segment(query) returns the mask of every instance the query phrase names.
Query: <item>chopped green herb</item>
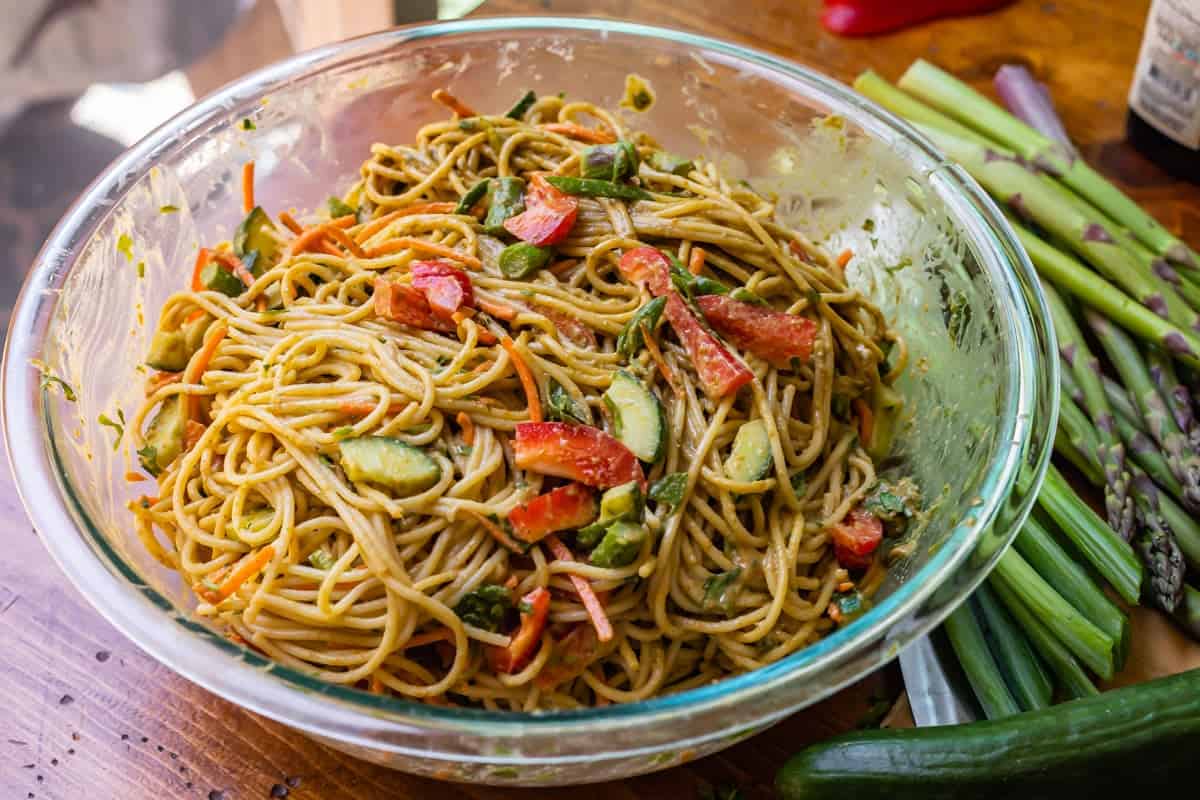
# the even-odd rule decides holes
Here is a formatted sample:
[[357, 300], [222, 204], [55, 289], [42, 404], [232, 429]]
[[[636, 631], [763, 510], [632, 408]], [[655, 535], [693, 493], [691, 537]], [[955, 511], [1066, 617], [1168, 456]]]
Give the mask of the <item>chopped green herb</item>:
[[725, 294], [731, 291], [728, 287], [718, 281], [702, 276], [692, 275], [673, 254], [667, 253], [670, 264], [670, 275], [673, 287], [688, 299], [702, 295], [713, 294]]
[[518, 610], [523, 614], [529, 614], [533, 612], [533, 605], [526, 601], [522, 601], [518, 603]]
[[138, 278], [144, 278], [146, 266], [145, 261], [138, 261], [136, 268]]
[[255, 123], [249, 118], [243, 118], [241, 124], [241, 128], [248, 131], [257, 129]]
[[71, 402], [76, 402], [78, 398], [74, 389], [65, 381], [49, 372], [47, 368], [42, 371], [41, 388], [48, 391], [53, 385], [57, 385], [60, 389], [65, 399]]
[[868, 511], [879, 516], [901, 513], [907, 513], [906, 505], [900, 497], [888, 491], [881, 489], [864, 501], [864, 508]]
[[519, 120], [523, 118], [525, 114], [536, 101], [537, 97], [533, 90], [527, 90], [521, 97], [506, 113], [505, 116], [510, 119]]
[[740, 566], [729, 571], [712, 575], [704, 581], [704, 592], [702, 604], [706, 610], [721, 610], [728, 616], [732, 613], [737, 593], [735, 583], [743, 572]]
[[660, 320], [666, 304], [666, 297], [659, 297], [642, 306], [622, 329], [617, 341], [617, 352], [625, 358], [630, 359], [638, 353], [644, 345], [644, 330], [654, 331]]
[[141, 465], [150, 475], [157, 477], [161, 471], [157, 463], [157, 449], [151, 445], [147, 445], [137, 451]]
[[835, 593], [831, 601], [839, 613], [838, 624], [843, 624], [866, 611], [866, 602], [862, 595], [855, 589], [845, 592]]
[[814, 307], [820, 304], [821, 300], [821, 293], [815, 289], [810, 287], [805, 293], [805, 296], [809, 304]]
[[685, 472], [677, 472], [665, 475], [652, 484], [648, 493], [649, 498], [674, 510], [682, 503], [689, 475]]
[[620, 102], [620, 106], [639, 112], [644, 112], [652, 106], [655, 100], [653, 90], [645, 79], [635, 74], [626, 75], [623, 98]]
[[122, 233], [118, 238], [116, 248], [118, 253], [124, 256], [129, 262], [133, 263], [133, 254], [132, 250], [133, 242], [132, 238], [127, 234]]
[[569, 422], [586, 425], [590, 423], [588, 415], [579, 406], [563, 386], [554, 379], [550, 379], [548, 397], [548, 405], [546, 415], [549, 419], [564, 422]]
[[336, 196], [330, 196], [327, 201], [327, 206], [331, 217], [335, 219], [349, 215], [356, 215], [357, 211], [355, 208]]
[[176, 213], [180, 210], [178, 206], [171, 204], [166, 204], [159, 207], [160, 214], [169, 214]]
[[502, 585], [494, 584], [484, 584], [463, 597], [454, 608], [455, 613], [466, 623], [478, 628], [492, 632], [497, 632], [515, 608], [509, 590]]
[[794, 492], [798, 497], [802, 497], [806, 491], [807, 486], [806, 475], [805, 471], [800, 470], [792, 474], [790, 478], [790, 483]]
[[319, 548], [311, 553], [308, 558], [309, 563], [314, 567], [325, 572], [331, 570], [335, 563], [333, 558], [323, 549]]
[[756, 293], [744, 287], [736, 287], [729, 295], [732, 299], [756, 305], [765, 306], [769, 305], [765, 299]]
[[875, 222], [873, 218], [866, 218], [863, 222], [861, 227], [863, 231], [871, 233], [875, 231]]
[[115, 421], [103, 413], [98, 416], [98, 420], [99, 424], [112, 428], [116, 434], [116, 438], [113, 444], [113, 451], [117, 450], [124, 433], [123, 417], [123, 413], [119, 412], [119, 414], [122, 418], [121, 422]]

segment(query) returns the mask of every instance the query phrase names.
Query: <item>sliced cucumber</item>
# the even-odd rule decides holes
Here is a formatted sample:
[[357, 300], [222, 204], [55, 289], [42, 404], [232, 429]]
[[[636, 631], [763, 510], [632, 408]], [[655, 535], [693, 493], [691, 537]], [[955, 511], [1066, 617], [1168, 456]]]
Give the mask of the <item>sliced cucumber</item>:
[[187, 349], [187, 338], [185, 332], [181, 330], [166, 331], [162, 330], [156, 330], [152, 337], [148, 354], [146, 358], [146, 364], [153, 369], [171, 372], [178, 372], [185, 368], [192, 352]]
[[185, 408], [180, 395], [174, 395], [164, 402], [147, 429], [145, 438], [146, 444], [139, 454], [143, 467], [154, 476], [160, 474], [182, 451], [186, 421]]
[[242, 294], [246, 288], [240, 279], [229, 270], [215, 261], [209, 261], [202, 269], [200, 275], [201, 282], [206, 289], [218, 291], [230, 297], [236, 297]]
[[761, 418], [744, 423], [735, 436], [730, 456], [725, 463], [726, 474], [733, 480], [741, 482], [753, 482], [761, 479], [766, 475], [772, 464], [772, 452], [765, 422]]
[[623, 370], [617, 370], [608, 389], [602, 396], [613, 417], [615, 437], [641, 460], [653, 464], [661, 458], [665, 449], [667, 427], [664, 410], [658, 398], [631, 374]]
[[370, 436], [344, 440], [340, 443], [341, 463], [348, 477], [355, 482], [370, 482], [389, 488], [402, 495], [411, 495], [427, 489], [441, 478], [441, 467], [423, 451], [397, 439], [377, 436]]
[[256, 278], [273, 265], [279, 256], [280, 244], [269, 232], [276, 229], [266, 213], [260, 206], [256, 206], [249, 213], [236, 230], [233, 242], [234, 252], [243, 259], [251, 252], [258, 252], [250, 271]]
[[618, 521], [640, 521], [644, 506], [644, 498], [637, 480], [608, 489], [603, 495], [601, 499], [599, 516], [595, 522], [579, 530], [576, 535], [576, 543], [586, 549], [593, 548], [604, 535], [609, 526]]
[[647, 530], [642, 526], [628, 521], [620, 521], [611, 525], [600, 542], [591, 554], [590, 561], [593, 565], [610, 568], [627, 566], [636, 559], [647, 536]]
[[214, 320], [207, 313], [185, 323], [181, 329], [185, 338], [185, 347], [187, 355], [185, 363], [202, 347], [206, 332]]

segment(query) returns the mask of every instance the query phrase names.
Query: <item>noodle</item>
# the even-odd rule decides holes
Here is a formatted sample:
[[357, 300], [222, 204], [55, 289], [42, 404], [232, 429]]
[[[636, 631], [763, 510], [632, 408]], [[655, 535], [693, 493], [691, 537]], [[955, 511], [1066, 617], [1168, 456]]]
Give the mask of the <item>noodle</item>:
[[[899, 338], [822, 249], [773, 221], [773, 203], [699, 160], [683, 171], [654, 166], [655, 144], [603, 107], [546, 96], [527, 108], [522, 119], [494, 116], [447, 120], [422, 127], [411, 146], [376, 144], [344, 202], [359, 216], [301, 217], [263, 228], [252, 286], [180, 291], [163, 306], [157, 336], [190, 337], [183, 367], [154, 374], [131, 425], [143, 464], [158, 476], [158, 495], [130, 505], [149, 552], [195, 587], [199, 612], [272, 659], [328, 681], [436, 703], [523, 711], [637, 701], [766, 665], [810, 644], [834, 627], [841, 613], [830, 606], [854, 584], [830, 541], [879, 484], [854, 412], [899, 375], [885, 358]], [[615, 431], [604, 397], [620, 368], [648, 388], [664, 410], [665, 450], [657, 463], [643, 465], [647, 486], [677, 491], [672, 501], [652, 493], [635, 525], [647, 533], [628, 564], [598, 567], [568, 530], [527, 547], [517, 539], [513, 511], [566, 482], [516, 464], [515, 433], [533, 412]], [[720, 396], [707, 388], [677, 322], [679, 313], [699, 315], [702, 297], [637, 330], [642, 345], [619, 353], [618, 341], [655, 292], [622, 274], [622, 256], [647, 243], [675, 256], [701, 278], [743, 288], [744, 307], [782, 310], [812, 322], [811, 357], [783, 365], [725, 341], [734, 363], [749, 369], [749, 384]], [[548, 265], [516, 279], [497, 265], [506, 243], [484, 233], [479, 210], [454, 207], [482, 179], [579, 176], [589, 145], [616, 141], [637, 146], [639, 199], [579, 196], [575, 221]], [[384, 436], [418, 449], [432, 478], [407, 489], [348, 475], [347, 442]], [[474, 297], [447, 320], [413, 299], [414, 269], [431, 261], [465, 270]], [[769, 442], [761, 475], [739, 480], [727, 466], [740, 429], [759, 419]], [[187, 445], [165, 447], [162, 431], [168, 414], [186, 414]], [[885, 567], [875, 554], [862, 591], [877, 585]], [[427, 315], [427, 324], [391, 316], [388, 309]], [[468, 108], [444, 92], [439, 101], [465, 114]], [[528, 627], [532, 645], [515, 654]]]

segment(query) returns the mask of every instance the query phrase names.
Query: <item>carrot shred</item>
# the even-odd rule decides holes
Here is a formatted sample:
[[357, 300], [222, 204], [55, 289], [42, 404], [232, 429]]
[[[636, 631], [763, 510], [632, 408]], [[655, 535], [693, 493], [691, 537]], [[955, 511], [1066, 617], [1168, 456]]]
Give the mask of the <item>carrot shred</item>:
[[140, 473], [128, 471], [124, 475], [125, 482], [134, 483], [148, 480], [148, 477]]
[[283, 211], [278, 214], [280, 222], [283, 224], [296, 235], [300, 235], [304, 230], [303, 226], [300, 225], [288, 211]]
[[406, 649], [413, 648], [441, 641], [453, 641], [454, 638], [453, 633], [449, 628], [441, 627], [428, 632], [412, 636], [409, 640], [402, 645], [401, 649]]
[[207, 426], [193, 419], [188, 419], [185, 426], [185, 450], [191, 450], [199, 441], [206, 430]]
[[164, 386], [172, 383], [179, 382], [182, 378], [182, 372], [156, 372], [148, 380], [144, 391], [148, 395], [152, 394]]
[[703, 269], [707, 255], [705, 249], [698, 247], [693, 247], [689, 255], [688, 268], [689, 272], [694, 275], [699, 275]]
[[531, 422], [539, 422], [543, 420], [538, 386], [531, 371], [514, 343], [510, 337], [506, 336], [500, 340], [501, 346], [507, 351], [513, 361], [513, 365], [517, 373], [527, 398], [530, 417]]
[[855, 586], [854, 582], [850, 581], [843, 581], [837, 585], [837, 591], [842, 592], [847, 592], [853, 590]]
[[371, 694], [381, 695], [385, 693], [385, 687], [382, 681], [377, 676], [372, 676], [369, 680], [369, 690]]
[[571, 122], [548, 123], [542, 126], [543, 130], [583, 141], [600, 144], [614, 143], [617, 137], [611, 131], [590, 128]]
[[[610, 641], [613, 637], [613, 629], [602, 604], [593, 589], [590, 582], [581, 576], [574, 574], [569, 574], [570, 579], [584, 606], [596, 630], [598, 639], [602, 642]], [[571, 562], [575, 560], [572, 553], [555, 534], [550, 534], [543, 540], [549, 547], [556, 559]]]
[[515, 574], [510, 574], [508, 578], [503, 585], [511, 592], [517, 588], [519, 582]]
[[460, 117], [474, 117], [479, 115], [476, 112], [442, 87], [432, 93], [432, 99], [448, 108], [453, 112]]
[[412, 237], [399, 237], [366, 251], [364, 255], [367, 258], [376, 258], [403, 250], [410, 249], [458, 261], [475, 270], [482, 269], [482, 263], [478, 258], [465, 254], [446, 246], [422, 240]]
[[476, 296], [476, 305], [485, 312], [496, 318], [506, 322], [511, 322], [517, 315], [517, 309], [509, 305], [490, 300], [484, 297]]
[[[198, 382], [210, 363], [220, 343], [228, 332], [228, 324], [218, 323], [209, 334], [200, 350], [189, 364], [184, 373], [183, 381], [190, 384]], [[188, 395], [188, 419], [197, 419], [199, 415], [199, 405], [200, 397], [195, 395]]]
[[466, 509], [467, 513], [476, 519], [485, 530], [503, 546], [517, 553], [525, 552], [522, 543], [518, 542], [493, 521], [473, 510]]
[[204, 290], [204, 286], [200, 276], [203, 269], [209, 261], [209, 250], [201, 247], [197, 254], [192, 276], [191, 286], [191, 290], [199, 292]]
[[305, 230], [292, 241], [289, 247], [289, 252], [294, 255], [313, 248], [323, 241], [326, 235], [326, 231], [320, 226], [316, 226]]
[[253, 276], [241, 260], [235, 254], [225, 251], [216, 250], [212, 252], [212, 258], [228, 267], [242, 282], [247, 287], [251, 286], [255, 280]]
[[473, 445], [475, 440], [475, 427], [473, 421], [469, 415], [465, 412], [460, 411], [456, 416], [456, 421], [462, 430], [462, 437], [464, 442], [469, 446]]
[[481, 344], [488, 346], [496, 344], [499, 341], [497, 337], [488, 330], [483, 328], [478, 328], [478, 339]]
[[[354, 416], [366, 416], [371, 413], [377, 408], [377, 404], [371, 401], [359, 400], [344, 400], [338, 404], [338, 411], [344, 414]], [[388, 408], [389, 411], [398, 410], [403, 404], [393, 402]]]
[[219, 603], [231, 596], [248, 580], [264, 568], [275, 556], [274, 546], [268, 545], [250, 558], [242, 561], [240, 566], [229, 575], [215, 591], [202, 588], [198, 594], [209, 603], [215, 604]]
[[354, 238], [360, 245], [382, 230], [393, 221], [404, 216], [438, 213], [451, 213], [456, 207], [456, 203], [448, 202], [431, 202], [392, 211], [367, 223]]
[[860, 440], [864, 446], [869, 445], [872, 439], [874, 424], [874, 416], [871, 407], [860, 397], [853, 400], [853, 406], [859, 416]]
[[836, 263], [839, 269], [844, 269], [849, 262], [853, 257], [853, 251], [850, 249], [845, 249], [837, 256]]
[[341, 229], [352, 227], [358, 222], [356, 214], [349, 214], [334, 218], [331, 220], [329, 224]]
[[254, 177], [255, 173], [255, 162], [252, 160], [247, 162], [243, 165], [242, 174], [242, 195], [243, 209], [244, 213], [249, 213], [254, 209], [255, 205]]
[[356, 258], [365, 258], [366, 254], [362, 247], [340, 228], [335, 225], [328, 223], [322, 227], [332, 239], [342, 246]]
[[260, 313], [261, 313], [267, 310], [267, 300], [265, 295], [260, 295], [255, 298], [255, 310]]
[[663, 355], [660, 348], [648, 329], [643, 324], [642, 329], [644, 342], [647, 351], [676, 396], [681, 398], [685, 395], [682, 387], [678, 384]]
[[194, 321], [203, 317], [207, 312], [203, 309], [197, 309], [189, 313], [185, 318], [185, 324], [190, 323]]

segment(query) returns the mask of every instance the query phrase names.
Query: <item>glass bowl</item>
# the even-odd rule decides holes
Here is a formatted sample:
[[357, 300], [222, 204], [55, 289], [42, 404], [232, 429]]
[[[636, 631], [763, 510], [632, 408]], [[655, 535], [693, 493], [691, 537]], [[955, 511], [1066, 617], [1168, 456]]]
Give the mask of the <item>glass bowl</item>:
[[[3, 371], [5, 433], [24, 505], [60, 566], [102, 614], [153, 657], [211, 691], [352, 754], [402, 770], [453, 780], [516, 784], [578, 783], [623, 777], [663, 768], [725, 747], [870, 672], [935, 625], [981, 581], [1029, 509], [1048, 457], [1057, 403], [1053, 336], [1034, 272], [1001, 215], [975, 184], [911, 128], [829, 78], [765, 53], [681, 32], [609, 21], [556, 18], [496, 18], [396, 29], [307, 52], [241, 79], [180, 114], [124, 154], [82, 195], [51, 236], [28, 277], [8, 333]], [[198, 244], [227, 237], [240, 218], [239, 173], [243, 161], [255, 159], [259, 202], [269, 209], [314, 208], [354, 178], [373, 141], [409, 141], [418, 127], [447, 113], [428, 98], [441, 85], [478, 108], [503, 110], [526, 88], [588, 98], [615, 108], [629, 72], [645, 77], [658, 93], [650, 111], [628, 116], [672, 151], [706, 154], [759, 190], [778, 193], [781, 217], [835, 249], [855, 249], [851, 280], [882, 307], [908, 339], [912, 363], [900, 386], [907, 410], [887, 467], [916, 476], [932, 506], [907, 559], [892, 571], [869, 612], [811, 646], [758, 671], [637, 704], [542, 714], [498, 713], [422, 705], [321, 683], [302, 672], [266, 660], [192, 617], [192, 594], [142, 550], [124, 504], [145, 489], [123, 478], [132, 465], [98, 417], [133, 411], [142, 384], [137, 371], [162, 300], [186, 281]], [[47, 375], [63, 378], [75, 391], [71, 402]]]

